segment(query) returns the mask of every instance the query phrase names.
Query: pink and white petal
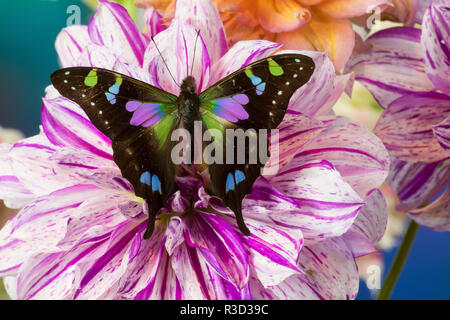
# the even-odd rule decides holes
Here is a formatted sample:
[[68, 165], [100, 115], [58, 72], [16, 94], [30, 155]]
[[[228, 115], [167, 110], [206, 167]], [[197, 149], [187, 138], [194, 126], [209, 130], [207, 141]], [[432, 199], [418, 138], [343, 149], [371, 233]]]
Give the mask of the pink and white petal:
[[438, 124], [432, 127], [433, 131], [434, 134], [441, 146], [447, 153], [449, 156], [450, 154], [450, 116], [445, 119], [445, 120]]
[[301, 157], [292, 159], [290, 164], [283, 168], [277, 176], [270, 178], [270, 182], [276, 190], [271, 190], [276, 193], [281, 192], [280, 198], [284, 197], [289, 199], [297, 208], [293, 210], [273, 213], [270, 217], [277, 223], [287, 227], [300, 228], [303, 232], [306, 242], [342, 235], [351, 227], [363, 203], [361, 198], [342, 178], [339, 173], [329, 161], [312, 162], [304, 162]]
[[450, 97], [442, 94], [431, 92], [425, 92], [406, 95], [394, 101], [381, 116], [374, 130], [374, 131], [383, 142], [392, 155], [400, 160], [416, 162], [418, 161], [430, 163], [442, 160], [448, 157], [448, 156], [435, 137], [433, 133], [432, 127], [441, 122], [450, 115]]
[[11, 231], [10, 235], [12, 239], [16, 239], [33, 243], [37, 250], [42, 251], [55, 250], [57, 243], [63, 239], [66, 233], [67, 225], [69, 219], [84, 213], [76, 209], [84, 202], [91, 197], [101, 197], [104, 193], [93, 186], [87, 185], [75, 185], [70, 187], [56, 191], [48, 195], [40, 197], [24, 208], [12, 219]]
[[[249, 256], [249, 261], [252, 271], [263, 285], [264, 287], [277, 285], [292, 275], [302, 273], [297, 266], [297, 259], [303, 243], [303, 238], [301, 230], [297, 229], [295, 230], [271, 224], [267, 224], [251, 219], [246, 219], [246, 224], [251, 232], [251, 235], [247, 237], [240, 234], [241, 240], [248, 250]], [[224, 218], [238, 233], [239, 231], [234, 217], [226, 217]]]
[[278, 131], [278, 135], [274, 136], [274, 130], [271, 134], [271, 143], [270, 148], [271, 156], [268, 162], [265, 166], [263, 175], [267, 176], [275, 174], [279, 171], [278, 170], [290, 162], [297, 152], [300, 149], [306, 144], [317, 136], [326, 127], [322, 122], [291, 110], [288, 110], [283, 120], [277, 129]]
[[58, 56], [62, 67], [69, 67], [78, 66], [77, 62], [83, 51], [87, 45], [92, 43], [89, 36], [88, 31], [88, 27], [80, 25], [75, 25], [64, 28], [58, 35], [56, 39], [55, 45]]
[[8, 154], [12, 147], [12, 144], [2, 143], [0, 146], [0, 186], [1, 184], [0, 193], [0, 199], [4, 200], [8, 207], [17, 209], [21, 208], [27, 204], [35, 197], [34, 194], [25, 187], [16, 176], [12, 168], [11, 160]]
[[228, 47], [224, 29], [218, 10], [211, 0], [199, 0], [194, 3], [189, 0], [178, 0], [176, 3], [175, 18], [183, 22], [184, 23], [192, 25], [200, 34], [205, 44], [211, 60], [211, 64], [213, 64], [221, 58], [227, 51]]
[[247, 253], [243, 245], [237, 232], [233, 230], [228, 223], [218, 216], [202, 212], [198, 213], [200, 214], [186, 220], [185, 238], [188, 245], [192, 247], [197, 248], [200, 254], [207, 262], [212, 269], [226, 280], [230, 282], [237, 288], [241, 289], [245, 287], [248, 281], [249, 271], [249, 265]]
[[302, 113], [309, 116], [315, 116], [318, 111], [327, 103], [332, 95], [336, 77], [335, 70], [332, 62], [326, 53], [310, 51], [284, 50], [277, 53], [278, 54], [291, 53], [307, 55], [313, 59], [315, 64], [315, 70], [308, 83], [296, 91], [290, 99], [289, 108], [288, 110], [291, 110]]
[[364, 235], [372, 244], [376, 244], [383, 236], [385, 232], [388, 217], [387, 206], [386, 202], [383, 195], [380, 190], [376, 190], [366, 199], [366, 203], [361, 209], [351, 229]]
[[214, 270], [203, 257], [199, 250], [191, 247], [185, 244], [183, 244], [176, 248], [174, 253], [171, 257], [171, 261], [172, 267], [179, 280], [180, 286], [182, 289], [184, 299], [195, 300], [218, 300], [231, 299], [235, 300], [246, 299], [252, 299], [247, 285], [242, 290], [238, 291], [233, 285], [218, 274]]
[[350, 73], [336, 76], [334, 88], [329, 98], [320, 109], [316, 112], [315, 116], [319, 117], [329, 115], [334, 114], [332, 110], [336, 103], [341, 97], [345, 92], [351, 98], [354, 81], [355, 76], [353, 72]]
[[401, 96], [410, 94], [415, 92], [430, 91], [436, 89], [426, 75], [423, 57], [423, 50], [420, 42], [421, 30], [410, 27], [396, 27], [382, 30], [374, 34], [366, 40], [365, 45], [368, 49], [367, 51], [354, 55], [349, 61], [346, 68], [346, 72], [354, 72], [356, 80], [362, 83], [374, 96], [377, 101], [383, 108], [387, 108], [390, 103]]
[[187, 299], [199, 300], [210, 299], [209, 290], [208, 285], [215, 285], [208, 276], [205, 279], [205, 274], [200, 265], [197, 249], [191, 248], [184, 244], [182, 244], [176, 248], [171, 256], [171, 266], [176, 274], [183, 292], [183, 296]]
[[56, 300], [71, 299], [73, 296], [74, 287], [77, 272], [76, 265], [66, 262], [77, 260], [75, 254], [79, 254], [82, 249], [86, 250], [86, 248], [78, 247], [77, 253], [67, 254], [63, 252], [51, 253], [40, 253], [28, 259], [22, 266], [19, 274], [17, 278], [17, 298], [21, 300]]
[[86, 118], [78, 112], [75, 112], [74, 109], [79, 109], [78, 105], [68, 102], [66, 98], [45, 99], [44, 97], [41, 115], [42, 124], [44, 132], [47, 137], [54, 145], [59, 146], [77, 147], [109, 160], [112, 160], [112, 156], [111, 141], [104, 135]]
[[449, 77], [450, 71], [450, 30], [448, 26], [450, 19], [450, 5], [448, 1], [438, 0], [433, 2], [431, 6], [426, 11], [423, 19], [421, 43], [425, 51], [424, 57], [426, 73], [435, 86], [444, 93], [450, 92], [450, 81]]
[[149, 7], [145, 9], [144, 13], [145, 25], [144, 34], [151, 38], [153, 36], [154, 36], [167, 28], [164, 22], [162, 17], [155, 8], [151, 7]]
[[416, 163], [406, 162], [394, 159], [392, 162], [391, 171], [389, 176], [386, 182], [393, 188], [401, 202], [395, 208], [400, 211], [406, 212], [425, 205], [439, 194], [450, 180], [450, 159], [443, 162], [427, 163]]
[[114, 67], [120, 58], [113, 49], [94, 43], [89, 43], [84, 49], [82, 53], [78, 58], [75, 65], [78, 66], [103, 68], [106, 69], [116, 71]]
[[31, 242], [8, 238], [5, 239], [5, 233], [2, 229], [0, 236], [3, 238], [1, 242], [0, 249], [0, 253], [2, 258], [0, 260], [0, 277], [12, 276], [17, 275], [20, 267], [28, 258], [34, 254], [39, 252], [41, 248], [38, 248]]
[[264, 40], [249, 40], [245, 41], [240, 41], [235, 44], [217, 61], [212, 66], [211, 77], [209, 82], [210, 86], [222, 79], [233, 72], [238, 70], [243, 67], [258, 60], [268, 57], [281, 48], [281, 45], [276, 43]]
[[446, 190], [441, 194], [441, 196], [430, 204], [422, 208], [415, 210], [409, 212], [409, 216], [414, 220], [421, 225], [425, 226], [437, 231], [450, 231], [450, 188], [447, 186]]
[[[15, 144], [9, 153], [10, 163], [15, 176], [25, 188], [37, 196], [45, 195], [62, 188], [72, 185], [72, 181], [59, 180], [56, 173], [53, 170], [54, 163], [49, 159], [55, 150], [53, 146], [42, 133], [33, 137], [22, 140]], [[43, 185], [42, 181], [47, 181]]]
[[325, 159], [333, 164], [333, 165], [339, 172], [344, 180], [351, 185], [354, 190], [364, 199], [375, 189], [379, 187], [384, 181], [388, 175], [390, 163], [389, 155], [381, 140], [370, 131], [363, 126], [353, 122], [346, 118], [342, 117], [331, 117], [322, 119], [326, 127], [320, 134], [298, 151], [294, 158], [297, 163]]
[[165, 246], [167, 252], [170, 256], [174, 253], [175, 249], [181, 245], [184, 241], [185, 224], [182, 218], [177, 216], [173, 216], [170, 220], [167, 227], [166, 231], [166, 235]]
[[256, 277], [252, 276], [249, 281], [250, 289], [252, 293], [252, 298], [256, 300], [317, 300], [321, 298], [314, 290], [309, 284], [302, 280], [302, 278], [298, 276], [292, 276], [287, 279], [278, 285], [270, 287], [264, 287]]
[[387, 212], [387, 206], [382, 193], [378, 190], [376, 190], [367, 198], [366, 203], [361, 209], [354, 223], [348, 232], [343, 236], [347, 243], [347, 244], [352, 251], [355, 258], [369, 254], [377, 251], [374, 246], [382, 237], [386, 229], [388, 213]]
[[[198, 36], [198, 42], [195, 51], [195, 61], [193, 61], [194, 55], [194, 50], [197, 32], [192, 25], [186, 24], [177, 19], [172, 21], [172, 23], [169, 28], [161, 32], [154, 37], [155, 42], [159, 50], [159, 52], [152, 42], [146, 49], [143, 69], [149, 72], [151, 78], [150, 82], [168, 92], [178, 95], [180, 89], [179, 86], [184, 79], [189, 75], [193, 76], [197, 82], [198, 92], [204, 91], [209, 81], [211, 64], [209, 54], [201, 35]], [[192, 64], [194, 64], [192, 72]]]
[[160, 285], [161, 278], [158, 274], [167, 273], [167, 256], [164, 245], [165, 239], [164, 230], [157, 224], [154, 232], [151, 238], [147, 240], [142, 239], [144, 234], [146, 221], [134, 239], [130, 248], [126, 256], [126, 265], [125, 270], [121, 277], [118, 293], [121, 299], [132, 299], [138, 295], [143, 289], [149, 295], [156, 295], [158, 290], [160, 290]]
[[102, 197], [88, 199], [77, 208], [76, 212], [67, 222], [66, 232], [64, 238], [57, 243], [58, 248], [69, 250], [67, 249], [101, 239], [108, 238], [115, 229], [122, 223], [128, 219], [120, 213], [119, 205], [126, 202], [128, 198], [123, 196], [111, 194], [106, 194]]
[[157, 273], [155, 279], [145, 288], [134, 297], [135, 300], [180, 300], [184, 299], [184, 293], [181, 288], [180, 283], [175, 272], [170, 264], [170, 260], [166, 254], [163, 257], [160, 268]]
[[[138, 232], [142, 229], [143, 224], [137, 224], [132, 221], [125, 221], [114, 231], [105, 248], [98, 254], [93, 262], [86, 263], [80, 267], [81, 278], [73, 299], [87, 300], [105, 298], [105, 293], [120, 280], [126, 269], [127, 263], [126, 254], [131, 246], [134, 239], [138, 236]], [[111, 291], [109, 294], [113, 294]]]
[[329, 239], [304, 247], [299, 258], [299, 266], [304, 270], [305, 274], [299, 277], [314, 289], [321, 299], [332, 300], [354, 299], [358, 293], [359, 285], [359, 276], [357, 266], [351, 250], [347, 245], [344, 239], [338, 237]]
[[118, 56], [122, 57], [128, 63], [142, 66], [146, 46], [147, 47], [148, 41], [139, 30], [125, 8], [120, 4], [103, 0], [99, 0], [99, 4], [97, 9], [88, 26], [89, 36], [94, 43], [108, 47], [114, 50]]
[[64, 148], [59, 148], [48, 158], [53, 164], [53, 170], [58, 180], [69, 180], [73, 183], [86, 184], [93, 184], [101, 187], [106, 186], [106, 188], [111, 189], [117, 192], [124, 190], [132, 192], [133, 189], [131, 185], [120, 176], [120, 172], [113, 161], [109, 161], [95, 155], [87, 151], [68, 147], [62, 147]]

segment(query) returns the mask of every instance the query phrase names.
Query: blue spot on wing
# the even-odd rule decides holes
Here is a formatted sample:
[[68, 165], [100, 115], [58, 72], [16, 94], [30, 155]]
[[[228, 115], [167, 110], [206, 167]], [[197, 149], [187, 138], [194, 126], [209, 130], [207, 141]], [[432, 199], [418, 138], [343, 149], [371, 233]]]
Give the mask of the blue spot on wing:
[[159, 191], [162, 195], [161, 183], [158, 176], [154, 174], [152, 177], [152, 191]]
[[147, 172], [142, 173], [140, 177], [140, 182], [147, 185], [150, 185], [151, 181], [150, 182], [151, 178], [150, 172], [146, 171]]
[[260, 84], [256, 87], [256, 93], [259, 95], [263, 94], [264, 90], [265, 92], [266, 82], [264, 82]]
[[246, 177], [245, 178], [245, 174], [241, 171], [240, 170], [236, 170], [235, 172], [235, 176], [236, 184], [238, 184], [243, 181], [244, 181]]
[[235, 189], [236, 185], [245, 180], [246, 178], [245, 174], [240, 170], [236, 170], [233, 176], [232, 172], [228, 174], [226, 182], [226, 189], [225, 191], [227, 192]]
[[226, 184], [226, 189], [225, 191], [227, 192], [231, 190], [234, 190], [235, 188], [234, 178], [232, 174], [233, 173], [229, 173], [227, 177]]

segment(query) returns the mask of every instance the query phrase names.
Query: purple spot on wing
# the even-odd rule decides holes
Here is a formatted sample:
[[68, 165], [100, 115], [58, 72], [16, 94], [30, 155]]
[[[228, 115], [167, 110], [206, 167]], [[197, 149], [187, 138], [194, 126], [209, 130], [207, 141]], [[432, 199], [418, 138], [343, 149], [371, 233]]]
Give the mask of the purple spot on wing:
[[149, 127], [151, 126], [162, 119], [164, 115], [164, 113], [165, 112], [161, 111], [151, 116], [153, 117], [142, 124], [143, 127]]
[[139, 106], [143, 104], [141, 101], [130, 101], [126, 103], [126, 107], [125, 105], [127, 111], [132, 112], [136, 110]]
[[214, 107], [213, 109], [217, 116], [218, 116], [230, 122], [237, 122], [238, 120], [236, 117], [222, 109], [217, 107]]
[[[239, 100], [243, 102], [248, 103], [248, 98], [245, 94], [241, 94], [233, 97], [234, 98], [229, 98], [229, 97], [216, 100], [214, 102], [216, 106], [232, 116], [225, 117], [222, 114], [217, 108], [215, 108], [216, 114], [220, 116], [229, 121], [236, 122], [234, 121], [248, 119], [249, 115], [243, 107], [238, 101]], [[237, 120], [230, 120], [227, 118], [234, 118]]]
[[142, 124], [151, 118], [158, 112], [161, 110], [161, 105], [154, 103], [144, 103], [134, 112], [130, 122], [131, 125], [137, 126]]
[[247, 95], [245, 94], [238, 94], [234, 96], [233, 95], [233, 99], [240, 103], [241, 105], [245, 105], [249, 103], [249, 99]]

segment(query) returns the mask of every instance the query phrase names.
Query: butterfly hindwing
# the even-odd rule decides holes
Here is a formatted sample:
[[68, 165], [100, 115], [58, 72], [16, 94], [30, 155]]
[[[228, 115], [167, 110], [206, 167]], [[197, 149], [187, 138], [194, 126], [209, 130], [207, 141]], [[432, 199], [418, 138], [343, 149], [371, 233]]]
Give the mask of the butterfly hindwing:
[[55, 88], [64, 96], [80, 105], [86, 113], [93, 124], [103, 133], [112, 140], [114, 160], [121, 170], [123, 176], [133, 185], [136, 195], [145, 199], [149, 205], [149, 226], [146, 233], [146, 237], [150, 236], [153, 230], [156, 213], [163, 207], [167, 200], [176, 190], [175, 179], [176, 167], [169, 159], [174, 142], [170, 141], [170, 132], [179, 126], [179, 120], [176, 113], [176, 96], [137, 80], [115, 72], [103, 69], [87, 67], [75, 67], [58, 70], [50, 77]]
[[[251, 150], [261, 146], [261, 142], [266, 143], [267, 149], [269, 141], [266, 134], [258, 129], [267, 129], [266, 133], [280, 124], [286, 112], [290, 100], [295, 91], [309, 81], [315, 69], [314, 61], [310, 57], [297, 54], [281, 54], [260, 60], [234, 72], [200, 94], [202, 118], [207, 128], [216, 130], [222, 133], [222, 138], [215, 140], [217, 148], [221, 148], [224, 155], [230, 154], [235, 162], [222, 164], [213, 163], [208, 167], [211, 183], [208, 189], [211, 193], [221, 198], [226, 206], [230, 207], [236, 216], [240, 230], [245, 234], [250, 234], [242, 218], [241, 205], [245, 196], [251, 192], [253, 184], [260, 175], [269, 154], [268, 149], [265, 154], [266, 158], [262, 159], [260, 150]], [[245, 139], [245, 148], [244, 152], [232, 144], [224, 143], [231, 140], [226, 133], [227, 129], [248, 131], [256, 130], [252, 142], [250, 142], [250, 134]], [[258, 154], [257, 162], [251, 160], [251, 155], [253, 155]], [[245, 154], [245, 159], [243, 164], [242, 159]], [[241, 156], [241, 161], [237, 160]]]

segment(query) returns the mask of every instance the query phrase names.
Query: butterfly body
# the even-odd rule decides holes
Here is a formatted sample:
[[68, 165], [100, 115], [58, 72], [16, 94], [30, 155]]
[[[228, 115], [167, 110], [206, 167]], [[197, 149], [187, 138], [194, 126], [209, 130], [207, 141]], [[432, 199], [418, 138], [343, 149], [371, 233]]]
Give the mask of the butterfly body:
[[[260, 176], [265, 163], [262, 159], [252, 160], [259, 150], [254, 148], [268, 142], [268, 136], [255, 134], [259, 130], [269, 131], [276, 128], [283, 119], [290, 99], [294, 92], [309, 80], [314, 70], [314, 62], [310, 57], [298, 54], [282, 54], [257, 61], [229, 75], [199, 94], [195, 79], [188, 75], [182, 82], [178, 96], [114, 71], [89, 67], [78, 67], [62, 69], [52, 74], [51, 80], [56, 89], [65, 97], [80, 105], [94, 125], [112, 141], [113, 157], [122, 174], [133, 186], [136, 195], [146, 200], [149, 216], [147, 229], [143, 238], [148, 238], [152, 235], [156, 218], [160, 209], [166, 206], [168, 200], [177, 190], [176, 179], [178, 166], [171, 155], [179, 142], [171, 137], [178, 128], [185, 128], [191, 136], [190, 145], [194, 147], [195, 125], [200, 122], [202, 139], [210, 133], [209, 142], [213, 147], [212, 158], [220, 161], [206, 162], [210, 183], [206, 188], [210, 194], [219, 197], [235, 214], [239, 229], [246, 235], [251, 235], [242, 217], [242, 200], [251, 192], [254, 181]], [[234, 144], [242, 132], [244, 149]], [[210, 145], [203, 143], [201, 149], [206, 152]], [[188, 164], [194, 160], [194, 152], [188, 160]], [[229, 137], [228, 130], [234, 134]], [[223, 162], [218, 158], [221, 153]]]

